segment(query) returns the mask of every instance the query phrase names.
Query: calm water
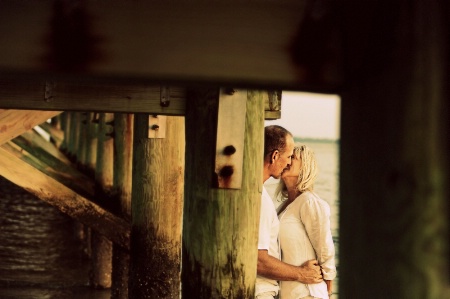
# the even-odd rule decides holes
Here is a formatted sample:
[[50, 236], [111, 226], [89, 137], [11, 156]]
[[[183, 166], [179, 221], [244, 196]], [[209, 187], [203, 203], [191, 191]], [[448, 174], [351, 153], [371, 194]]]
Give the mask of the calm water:
[[89, 277], [89, 261], [83, 253], [81, 241], [77, 238], [74, 232], [74, 223], [69, 217], [43, 202], [1, 177], [0, 178], [0, 299], [33, 299], [37, 298], [50, 299], [89, 298], [105, 299], [110, 297], [110, 290], [95, 290], [88, 287]]
[[[306, 141], [301, 143], [310, 147], [314, 150], [318, 164], [319, 170], [319, 174], [315, 186], [315, 192], [324, 200], [330, 204], [331, 212], [331, 228], [336, 250], [337, 278], [333, 283], [333, 295], [332, 299], [338, 299], [338, 287], [339, 269], [338, 265], [339, 261], [339, 255], [338, 251], [339, 247], [339, 230], [338, 226], [339, 220], [339, 159], [339, 143], [331, 142], [312, 142]], [[269, 179], [265, 184], [267, 190], [272, 196], [274, 192], [279, 180]], [[275, 198], [275, 204], [278, 205], [279, 203]]]

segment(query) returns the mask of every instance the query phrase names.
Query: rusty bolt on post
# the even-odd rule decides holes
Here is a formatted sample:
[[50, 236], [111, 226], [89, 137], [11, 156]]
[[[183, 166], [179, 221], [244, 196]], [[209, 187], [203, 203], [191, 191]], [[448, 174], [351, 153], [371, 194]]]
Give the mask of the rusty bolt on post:
[[228, 156], [232, 155], [236, 152], [236, 148], [233, 145], [229, 145], [225, 147], [223, 151], [223, 154]]
[[235, 91], [236, 92], [234, 88], [226, 88], [225, 91], [226, 94], [230, 95], [234, 95]]

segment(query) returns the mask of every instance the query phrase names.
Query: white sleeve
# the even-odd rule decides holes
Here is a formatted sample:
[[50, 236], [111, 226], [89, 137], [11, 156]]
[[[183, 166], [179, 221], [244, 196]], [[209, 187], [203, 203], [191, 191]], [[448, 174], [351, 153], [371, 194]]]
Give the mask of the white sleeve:
[[267, 202], [264, 197], [263, 195], [261, 198], [261, 206], [260, 217], [259, 232], [258, 245], [258, 249], [262, 249], [269, 250], [270, 245], [271, 223], [271, 215], [270, 210], [267, 206]]
[[330, 224], [330, 206], [324, 201], [313, 198], [309, 198], [302, 206], [300, 213], [301, 219], [305, 226], [305, 228], [311, 243], [316, 253], [317, 259], [322, 268], [324, 279], [329, 280], [334, 279], [336, 275], [335, 258], [335, 250], [332, 238]]

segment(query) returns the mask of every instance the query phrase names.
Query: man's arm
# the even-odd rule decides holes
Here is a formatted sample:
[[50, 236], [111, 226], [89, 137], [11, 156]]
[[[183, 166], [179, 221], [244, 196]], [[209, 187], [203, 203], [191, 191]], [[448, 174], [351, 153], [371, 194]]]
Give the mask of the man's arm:
[[283, 281], [298, 281], [303, 283], [308, 284], [318, 283], [323, 281], [321, 271], [317, 261], [315, 260], [311, 260], [306, 262], [300, 266], [294, 266], [283, 262], [269, 255], [267, 250], [258, 250], [257, 274], [271, 279]]
[[332, 292], [332, 282], [334, 281], [330, 280], [325, 280], [327, 287], [328, 294], [330, 297], [333, 293]]

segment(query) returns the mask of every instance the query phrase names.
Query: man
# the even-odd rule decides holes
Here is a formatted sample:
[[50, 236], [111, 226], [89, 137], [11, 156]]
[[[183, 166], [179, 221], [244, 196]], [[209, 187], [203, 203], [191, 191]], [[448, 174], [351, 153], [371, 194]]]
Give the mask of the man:
[[[255, 297], [258, 299], [273, 299], [278, 293], [279, 286], [277, 281], [299, 281], [306, 284], [317, 283], [322, 281], [321, 269], [316, 260], [310, 260], [300, 266], [294, 266], [281, 262], [280, 258], [278, 240], [279, 222], [274, 204], [270, 196], [263, 186], [261, 209], [258, 248], [257, 276], [255, 290]], [[263, 182], [272, 177], [279, 179], [284, 169], [290, 166], [294, 147], [294, 140], [292, 134], [284, 128], [280, 126], [273, 125], [265, 128], [264, 162], [263, 175]]]

